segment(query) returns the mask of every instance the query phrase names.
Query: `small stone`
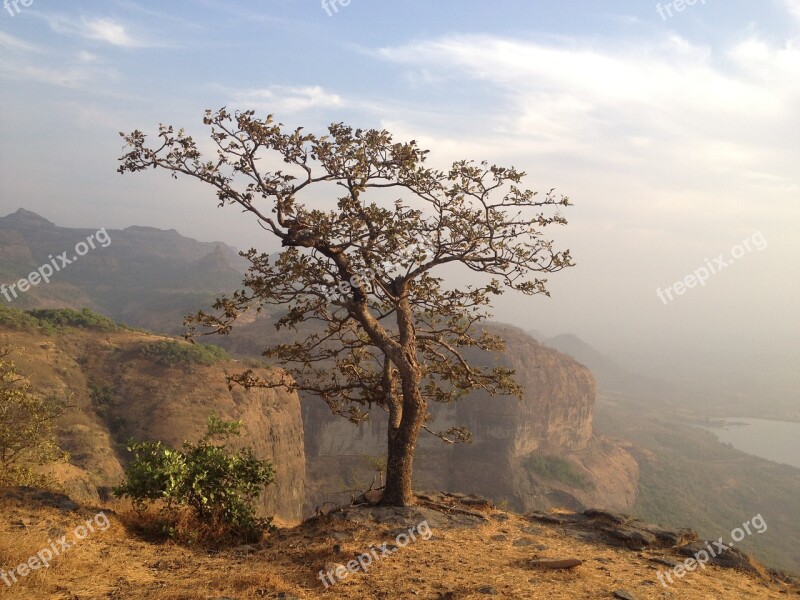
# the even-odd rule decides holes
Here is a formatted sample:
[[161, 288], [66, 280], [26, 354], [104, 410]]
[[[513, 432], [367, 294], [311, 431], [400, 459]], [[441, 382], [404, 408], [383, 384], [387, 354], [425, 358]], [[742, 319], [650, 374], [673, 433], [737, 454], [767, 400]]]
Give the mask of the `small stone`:
[[502, 522], [508, 521], [510, 517], [507, 514], [503, 513], [492, 514], [491, 516], [494, 520]]
[[535, 559], [529, 562], [531, 567], [549, 569], [571, 569], [579, 566], [583, 564], [582, 560], [571, 558], [567, 559]]
[[383, 494], [383, 490], [370, 490], [363, 494], [365, 501], [371, 505], [369, 506], [377, 506], [381, 502]]
[[548, 545], [540, 544], [535, 546], [535, 549], [539, 551], [545, 551], [549, 549]]
[[522, 527], [520, 531], [529, 535], [540, 535], [541, 533], [541, 529], [536, 527]]
[[477, 592], [482, 594], [489, 595], [496, 595], [498, 594], [497, 590], [493, 587], [488, 585], [478, 588]]
[[636, 600], [636, 598], [629, 592], [625, 590], [617, 590], [613, 592], [613, 596], [618, 599], [623, 600]]
[[514, 541], [512, 545], [516, 547], [521, 547], [533, 545], [534, 542], [528, 539], [527, 539], [521, 538], [523, 539], [518, 539]]
[[341, 554], [342, 550], [341, 545], [339, 544], [334, 544], [333, 548], [332, 549], [335, 554]]
[[502, 534], [497, 534], [490, 537], [494, 541], [507, 541], [507, 536]]

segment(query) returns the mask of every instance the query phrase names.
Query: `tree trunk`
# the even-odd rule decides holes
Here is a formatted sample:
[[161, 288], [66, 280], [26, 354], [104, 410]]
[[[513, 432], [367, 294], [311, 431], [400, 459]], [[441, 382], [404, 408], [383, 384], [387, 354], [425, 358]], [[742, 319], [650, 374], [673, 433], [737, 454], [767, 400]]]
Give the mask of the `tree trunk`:
[[407, 360], [399, 369], [401, 398], [394, 396], [390, 404], [390, 416], [388, 430], [388, 442], [386, 484], [381, 504], [392, 506], [409, 506], [414, 504], [412, 480], [414, 455], [416, 444], [426, 413], [426, 400], [419, 390], [420, 370], [416, 362], [414, 351], [410, 350], [405, 356]]
[[412, 480], [414, 454], [417, 440], [425, 414], [425, 400], [416, 389], [411, 401], [404, 400], [402, 414], [399, 423], [393, 423], [391, 417], [389, 422], [386, 484], [381, 504], [393, 506], [409, 506], [414, 504]]

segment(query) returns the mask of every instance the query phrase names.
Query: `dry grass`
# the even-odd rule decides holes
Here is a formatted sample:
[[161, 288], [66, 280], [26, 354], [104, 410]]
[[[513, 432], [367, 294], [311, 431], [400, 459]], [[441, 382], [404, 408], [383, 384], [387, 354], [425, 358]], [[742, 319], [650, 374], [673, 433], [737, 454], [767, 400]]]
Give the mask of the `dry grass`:
[[[373, 564], [367, 573], [354, 574], [325, 591], [317, 575], [327, 560], [344, 563], [373, 546], [394, 539], [387, 527], [320, 518], [267, 535], [260, 544], [243, 548], [216, 551], [145, 541], [127, 529], [130, 518], [124, 509], [117, 508], [106, 531], [96, 531], [53, 562], [49, 569], [33, 571], [9, 589], [0, 580], [0, 598], [31, 599], [160, 599], [279, 598], [281, 591], [299, 598], [386, 599], [484, 598], [545, 599], [612, 598], [612, 591], [625, 588], [639, 599], [787, 598], [778, 589], [745, 574], [713, 567], [689, 574], [667, 591], [656, 580], [657, 566], [647, 560], [651, 553], [638, 553], [584, 542], [565, 535], [558, 527], [533, 524], [516, 515], [472, 530], [435, 530], [430, 541], [418, 541]], [[56, 528], [66, 531], [69, 540], [76, 526], [94, 517], [98, 510], [87, 509], [71, 512], [21, 506], [15, 500], [0, 500], [0, 564], [7, 569], [46, 547]], [[581, 558], [585, 564], [571, 571], [539, 571], [527, 566], [530, 558]], [[482, 585], [495, 588], [496, 596], [480, 593]], [[514, 540], [529, 539], [534, 545], [513, 546]], [[334, 544], [341, 545], [340, 553], [334, 553]]]

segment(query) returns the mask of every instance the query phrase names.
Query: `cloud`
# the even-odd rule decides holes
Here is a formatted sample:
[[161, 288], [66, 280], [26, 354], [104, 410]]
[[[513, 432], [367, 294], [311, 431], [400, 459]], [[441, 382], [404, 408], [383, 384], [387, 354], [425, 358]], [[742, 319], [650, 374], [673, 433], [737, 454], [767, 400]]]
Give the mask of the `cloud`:
[[317, 108], [326, 108], [343, 107], [345, 103], [341, 96], [328, 92], [319, 86], [294, 87], [288, 86], [276, 85], [261, 89], [240, 90], [233, 93], [233, 103], [240, 107], [277, 114], [290, 114]]
[[98, 18], [84, 22], [85, 28], [85, 36], [89, 38], [106, 42], [113, 45], [125, 47], [136, 47], [142, 45], [142, 43], [132, 38], [126, 30], [125, 26], [119, 23], [109, 19]]
[[85, 39], [101, 42], [123, 48], [144, 48], [163, 47], [163, 44], [156, 43], [152, 40], [140, 35], [131, 33], [128, 26], [115, 19], [100, 17], [84, 17], [79, 20], [62, 14], [49, 14], [44, 16], [50, 27], [54, 32], [81, 37]]
[[800, 0], [781, 0], [782, 3], [787, 10], [792, 14], [794, 18], [800, 21]]
[[2, 31], [0, 31], [0, 47], [9, 50], [18, 52], [33, 53], [42, 52], [39, 48], [28, 43], [16, 37]]

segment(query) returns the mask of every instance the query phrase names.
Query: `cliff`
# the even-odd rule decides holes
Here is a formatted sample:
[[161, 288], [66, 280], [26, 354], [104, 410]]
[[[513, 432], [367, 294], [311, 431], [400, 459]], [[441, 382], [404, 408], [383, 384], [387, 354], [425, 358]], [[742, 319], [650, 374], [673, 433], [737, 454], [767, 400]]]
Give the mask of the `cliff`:
[[[507, 350], [501, 355], [478, 353], [471, 356], [477, 365], [499, 363], [517, 369], [517, 381], [525, 387], [523, 400], [512, 397], [492, 397], [477, 392], [454, 404], [431, 406], [431, 430], [445, 430], [453, 426], [466, 426], [473, 434], [472, 444], [448, 446], [426, 432], [421, 433], [415, 465], [416, 486], [483, 495], [522, 510], [562, 507], [577, 509], [590, 506], [621, 510], [630, 509], [635, 502], [639, 468], [634, 457], [610, 439], [593, 433], [592, 422], [596, 386], [590, 371], [571, 358], [541, 344], [517, 328], [493, 324], [492, 331], [507, 340]], [[370, 484], [375, 477], [376, 465], [385, 454], [386, 414], [373, 409], [368, 422], [356, 427], [343, 419], [331, 416], [326, 405], [314, 397], [303, 398], [302, 404], [309, 475], [309, 510], [327, 501], [342, 499], [335, 492], [347, 493]]]
[[[51, 469], [70, 494], [87, 501], [96, 501], [121, 479], [128, 455], [125, 448], [128, 440], [161, 440], [175, 448], [186, 440], [196, 440], [205, 432], [206, 419], [213, 411], [225, 419], [242, 419], [246, 426], [236, 444], [253, 447], [258, 457], [272, 460], [277, 481], [268, 488], [262, 500], [262, 513], [290, 521], [300, 519], [305, 495], [305, 459], [299, 399], [296, 394], [271, 390], [228, 390], [226, 375], [242, 369], [237, 361], [222, 361], [211, 365], [183, 363], [166, 365], [142, 354], [141, 349], [147, 344], [168, 338], [126, 330], [98, 331], [69, 327], [50, 333], [30, 327], [21, 329], [0, 324], [0, 345], [14, 349], [12, 357], [24, 373], [29, 376], [35, 393], [69, 400], [70, 408], [57, 424], [60, 443], [71, 455], [70, 465], [57, 465]], [[262, 377], [272, 375], [262, 370]]]

